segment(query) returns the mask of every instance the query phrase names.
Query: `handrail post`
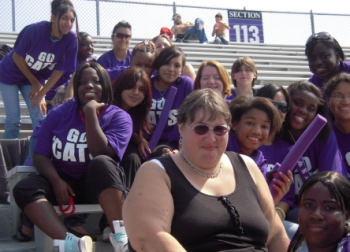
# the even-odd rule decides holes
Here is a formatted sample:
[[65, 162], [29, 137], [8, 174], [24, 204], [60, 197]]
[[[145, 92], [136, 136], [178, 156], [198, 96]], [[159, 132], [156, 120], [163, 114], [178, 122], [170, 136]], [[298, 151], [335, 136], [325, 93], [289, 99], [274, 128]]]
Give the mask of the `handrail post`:
[[96, 32], [99, 37], [100, 34], [100, 9], [99, 0], [96, 0]]
[[313, 35], [315, 32], [314, 19], [314, 15], [311, 9], [310, 11], [310, 15], [311, 27], [311, 31]]
[[173, 17], [176, 13], [176, 4], [174, 0], [173, 5]]
[[11, 4], [12, 2], [12, 31], [15, 32], [16, 30], [16, 25], [15, 10], [15, 0], [12, 0]]

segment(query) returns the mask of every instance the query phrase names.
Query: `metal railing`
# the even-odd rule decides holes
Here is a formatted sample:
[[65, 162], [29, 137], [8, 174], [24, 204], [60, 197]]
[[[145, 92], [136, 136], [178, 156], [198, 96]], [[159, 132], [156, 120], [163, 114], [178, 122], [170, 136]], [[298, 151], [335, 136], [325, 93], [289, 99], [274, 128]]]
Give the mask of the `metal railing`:
[[[175, 4], [151, 3], [132, 1], [106, 0], [73, 0], [74, 5], [78, 16], [79, 26], [79, 30], [88, 32], [92, 35], [110, 36], [113, 27], [119, 20], [127, 20], [133, 27], [133, 37], [140, 38], [151, 38], [158, 34], [161, 27], [165, 26], [170, 28], [173, 24], [172, 17], [175, 12], [180, 13], [184, 21], [193, 21], [197, 16], [205, 21], [205, 30], [210, 41], [211, 39], [211, 32], [215, 21], [214, 17], [217, 12], [221, 12], [226, 23], [228, 23], [227, 16], [227, 9], [214, 7], [210, 8], [208, 7], [181, 5]], [[269, 11], [261, 11], [263, 16], [263, 22], [265, 43], [272, 44], [288, 44], [303, 45], [310, 34], [314, 32], [323, 31], [327, 31], [333, 35], [343, 46], [350, 46], [350, 29], [348, 28], [350, 23], [350, 14], [340, 14], [305, 12]], [[50, 6], [51, 0], [0, 0], [0, 32], [18, 32], [26, 25], [42, 20], [50, 20]], [[238, 6], [234, 6], [234, 0], [231, 9], [242, 9]]]

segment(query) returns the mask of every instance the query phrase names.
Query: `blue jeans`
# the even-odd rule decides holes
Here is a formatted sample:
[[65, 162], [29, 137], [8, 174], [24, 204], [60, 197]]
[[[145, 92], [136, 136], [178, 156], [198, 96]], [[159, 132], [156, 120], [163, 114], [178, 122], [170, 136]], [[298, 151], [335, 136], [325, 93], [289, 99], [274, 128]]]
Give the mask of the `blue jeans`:
[[195, 25], [187, 30], [184, 36], [184, 40], [185, 40], [191, 37], [194, 37], [198, 39], [200, 43], [204, 43], [208, 41], [205, 32], [204, 27], [204, 23], [200, 18], [196, 18], [195, 21]]
[[32, 126], [34, 130], [40, 120], [44, 118], [44, 117], [40, 112], [38, 107], [33, 108], [31, 101], [29, 98], [29, 94], [31, 89], [31, 85], [26, 84], [20, 85], [13, 85], [5, 84], [0, 82], [0, 89], [3, 99], [6, 117], [5, 122], [5, 131], [4, 138], [7, 139], [15, 138], [19, 138], [20, 122], [20, 108], [19, 97], [18, 92], [20, 91], [25, 101], [28, 108], [28, 111], [32, 121]]
[[214, 40], [214, 44], [223, 44], [227, 45], [228, 43], [228, 42], [224, 37], [223, 35], [217, 35]]

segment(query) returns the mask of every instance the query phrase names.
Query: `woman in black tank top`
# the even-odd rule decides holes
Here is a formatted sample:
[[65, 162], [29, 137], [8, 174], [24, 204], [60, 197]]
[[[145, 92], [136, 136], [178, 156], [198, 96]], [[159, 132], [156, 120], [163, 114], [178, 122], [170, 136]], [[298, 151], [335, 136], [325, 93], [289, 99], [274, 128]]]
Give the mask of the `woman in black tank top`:
[[263, 176], [255, 164], [250, 158], [231, 152], [225, 153], [231, 116], [226, 103], [221, 96], [211, 89], [202, 89], [193, 92], [187, 97], [178, 112], [178, 121], [181, 138], [180, 152], [147, 162], [141, 166], [137, 174], [133, 185], [124, 205], [123, 216], [131, 246], [137, 251], [196, 251], [200, 252], [231, 251], [286, 251], [289, 241], [280, 219], [276, 213], [268, 187]]

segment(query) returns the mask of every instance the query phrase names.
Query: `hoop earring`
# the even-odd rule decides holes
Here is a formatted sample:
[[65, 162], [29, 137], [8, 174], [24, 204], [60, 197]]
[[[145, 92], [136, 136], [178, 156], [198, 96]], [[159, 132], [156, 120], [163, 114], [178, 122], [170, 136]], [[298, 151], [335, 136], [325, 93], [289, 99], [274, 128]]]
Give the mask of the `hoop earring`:
[[349, 220], [347, 220], [344, 225], [344, 228], [347, 234], [348, 233], [350, 232], [350, 225]]

